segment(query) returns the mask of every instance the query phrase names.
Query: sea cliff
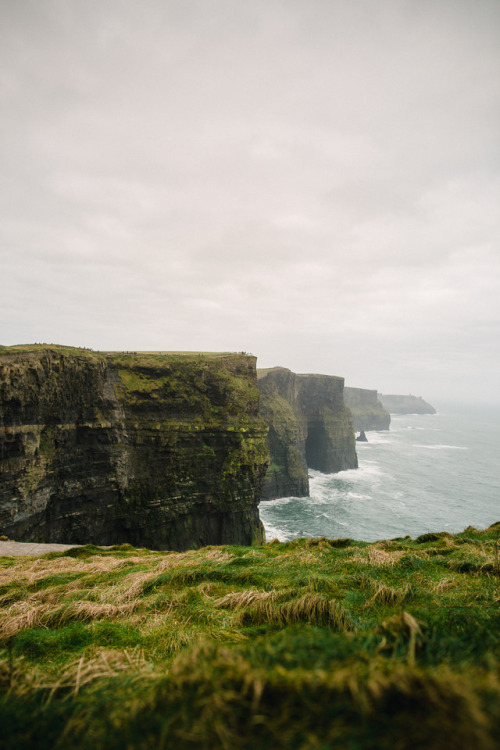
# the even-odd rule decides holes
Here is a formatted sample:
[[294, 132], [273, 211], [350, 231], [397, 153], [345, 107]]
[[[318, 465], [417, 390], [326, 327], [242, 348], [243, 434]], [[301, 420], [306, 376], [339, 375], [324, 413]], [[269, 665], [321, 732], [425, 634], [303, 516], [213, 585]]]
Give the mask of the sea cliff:
[[285, 368], [279, 367], [258, 371], [258, 383], [261, 396], [261, 414], [269, 426], [268, 440], [271, 463], [266, 475], [262, 498], [266, 500], [288, 496], [309, 496], [308, 467], [326, 473], [333, 473], [347, 469], [358, 468], [353, 425], [350, 411], [345, 406], [343, 396], [344, 378], [333, 376], [309, 374], [297, 374]]
[[390, 426], [390, 415], [377, 396], [378, 391], [358, 388], [344, 387], [344, 400], [346, 405], [350, 410], [352, 414], [355, 431], [376, 430], [388, 430]]
[[0, 532], [19, 541], [112, 544], [126, 542], [155, 549], [181, 550], [222, 543], [251, 544], [265, 541], [257, 507], [268, 462], [267, 427], [259, 415], [259, 392], [257, 387], [255, 358], [244, 354], [99, 353], [65, 347], [4, 347], [0, 354]]
[[378, 397], [385, 409], [392, 414], [436, 414], [436, 409], [422, 398], [411, 395], [384, 395], [379, 393]]

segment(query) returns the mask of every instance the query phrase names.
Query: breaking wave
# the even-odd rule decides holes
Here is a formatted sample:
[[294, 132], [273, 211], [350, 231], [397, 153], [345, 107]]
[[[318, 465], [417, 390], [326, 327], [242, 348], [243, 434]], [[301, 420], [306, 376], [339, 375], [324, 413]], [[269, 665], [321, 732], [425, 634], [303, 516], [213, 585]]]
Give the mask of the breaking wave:
[[359, 469], [327, 475], [310, 469], [310, 498], [282, 498], [261, 503], [259, 507], [268, 539], [277, 538], [284, 541], [303, 536], [349, 537], [368, 541], [442, 530], [458, 532], [470, 524], [483, 528], [499, 519], [500, 472], [495, 448], [500, 438], [500, 417], [490, 415], [489, 424], [483, 424], [479, 415], [473, 412], [462, 414], [458, 412], [438, 415], [399, 415], [393, 419], [390, 431], [367, 433], [369, 443], [357, 443]]

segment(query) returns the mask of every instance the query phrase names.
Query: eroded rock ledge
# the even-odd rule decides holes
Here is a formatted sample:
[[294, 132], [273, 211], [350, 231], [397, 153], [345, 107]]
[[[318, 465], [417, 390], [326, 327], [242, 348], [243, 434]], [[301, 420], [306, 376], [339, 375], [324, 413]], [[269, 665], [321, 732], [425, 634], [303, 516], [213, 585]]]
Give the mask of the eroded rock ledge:
[[195, 354], [98, 353], [66, 347], [4, 347], [0, 354], [0, 532], [18, 541], [111, 544], [125, 542], [150, 548], [180, 550], [212, 544], [247, 544], [263, 542], [264, 534], [257, 507], [268, 462], [267, 427], [260, 417], [255, 358], [244, 354], [199, 355]]
[[266, 475], [262, 499], [266, 500], [289, 496], [309, 496], [308, 467], [326, 473], [332, 473], [347, 469], [358, 468], [353, 425], [350, 411], [345, 406], [343, 396], [344, 378], [324, 375], [299, 375], [285, 368], [278, 367], [267, 370], [258, 370], [258, 382], [261, 395], [261, 415], [269, 425], [268, 440], [271, 462]]

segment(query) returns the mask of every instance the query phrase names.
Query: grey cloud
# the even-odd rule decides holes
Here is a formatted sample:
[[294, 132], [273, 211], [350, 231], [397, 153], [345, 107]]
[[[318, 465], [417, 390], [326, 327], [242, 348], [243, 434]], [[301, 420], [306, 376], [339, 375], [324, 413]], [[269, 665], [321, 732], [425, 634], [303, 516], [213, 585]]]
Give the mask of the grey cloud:
[[495, 378], [498, 372], [500, 196], [498, 126], [500, 120], [499, 53], [500, 7], [495, 0], [352, 2], [345, 0], [187, 0], [99, 3], [94, 0], [25, 0], [0, 7], [1, 219], [0, 250], [4, 292], [0, 301], [0, 343], [47, 340], [105, 348], [237, 349], [254, 351], [263, 366], [281, 364], [297, 370], [343, 374], [352, 385], [407, 392], [425, 384], [428, 396], [467, 395], [482, 376], [486, 385], [478, 396], [496, 398]]

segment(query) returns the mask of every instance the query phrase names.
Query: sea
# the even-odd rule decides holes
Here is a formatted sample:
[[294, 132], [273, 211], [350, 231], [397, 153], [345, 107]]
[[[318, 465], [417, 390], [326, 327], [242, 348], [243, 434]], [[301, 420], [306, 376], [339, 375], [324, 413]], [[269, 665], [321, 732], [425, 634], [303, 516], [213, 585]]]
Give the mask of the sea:
[[265, 527], [267, 540], [287, 541], [302, 537], [352, 538], [357, 540], [372, 541], [444, 531], [457, 534], [469, 526], [482, 529], [500, 520], [500, 407], [449, 405], [438, 408], [438, 413], [431, 415], [392, 415], [389, 431], [367, 431], [368, 443], [356, 443], [359, 468], [334, 474], [324, 474], [310, 469], [310, 497], [303, 498], [289, 497], [263, 502], [259, 506], [260, 515]]

